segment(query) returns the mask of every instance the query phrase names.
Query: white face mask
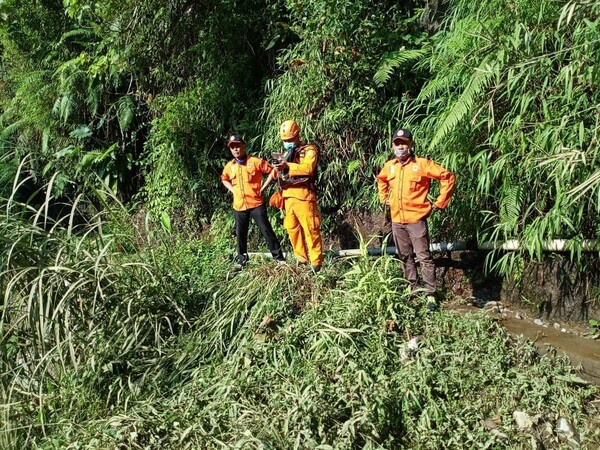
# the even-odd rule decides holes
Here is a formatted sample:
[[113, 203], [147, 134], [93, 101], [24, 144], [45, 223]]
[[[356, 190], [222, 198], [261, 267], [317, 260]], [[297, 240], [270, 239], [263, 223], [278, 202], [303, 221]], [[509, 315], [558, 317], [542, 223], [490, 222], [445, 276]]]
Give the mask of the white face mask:
[[396, 157], [402, 160], [403, 160], [407, 159], [410, 154], [410, 150], [399, 149], [394, 151]]

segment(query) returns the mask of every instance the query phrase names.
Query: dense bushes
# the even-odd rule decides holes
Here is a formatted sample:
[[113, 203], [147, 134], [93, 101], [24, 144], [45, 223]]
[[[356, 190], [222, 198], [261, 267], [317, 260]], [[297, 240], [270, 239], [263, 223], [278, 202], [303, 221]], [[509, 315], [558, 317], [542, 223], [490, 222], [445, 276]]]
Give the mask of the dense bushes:
[[0, 98], [3, 153], [13, 153], [18, 162], [25, 154], [37, 186], [57, 173], [53, 185], [56, 194], [77, 194], [83, 186], [95, 186], [101, 180], [126, 200], [142, 189], [141, 199], [155, 216], [166, 212], [192, 225], [208, 220], [226, 204], [217, 176], [228, 155], [223, 139], [232, 130], [244, 134], [253, 153], [265, 156], [278, 147], [277, 128], [282, 119], [294, 117], [302, 124], [304, 137], [321, 147], [319, 195], [326, 226], [351, 209], [377, 210], [372, 177], [388, 156], [388, 137], [400, 124], [415, 128], [418, 152], [435, 158], [459, 174], [456, 195], [446, 217], [433, 217], [432, 228], [440, 238], [524, 239], [530, 255], [538, 256], [543, 239], [560, 238], [597, 238], [599, 201], [597, 124], [599, 45], [597, 39], [598, 1], [548, 2], [533, 0], [506, 3], [493, 0], [478, 2], [305, 1], [241, 2], [230, 0], [151, 2], [27, 2], [3, 1], [1, 23], [3, 92]]
[[599, 101], [597, 65], [600, 60], [600, 43], [597, 38], [599, 2], [556, 2], [520, 1], [508, 3], [491, 0], [480, 2], [454, 2], [441, 32], [434, 36], [432, 52], [426, 63], [433, 76], [426, 83], [419, 95], [429, 114], [419, 125], [418, 130], [426, 138], [423, 143], [445, 159], [458, 173], [460, 182], [452, 209], [456, 215], [454, 221], [467, 235], [476, 228], [482, 239], [498, 240], [520, 238], [529, 255], [540, 257], [543, 239], [572, 238], [576, 254], [581, 239], [598, 239], [598, 213], [600, 209], [600, 184], [598, 180], [598, 107]]
[[[86, 226], [44, 229], [34, 223], [36, 217], [7, 220], [0, 230], [3, 298], [1, 333], [3, 416], [0, 438], [3, 448], [404, 448], [446, 448], [488, 446], [523, 449], [534, 442], [552, 449], [560, 444], [556, 421], [563, 416], [576, 426], [583, 449], [599, 445], [597, 415], [591, 402], [598, 393], [574, 374], [565, 359], [549, 354], [539, 359], [532, 344], [511, 340], [492, 319], [482, 316], [459, 316], [446, 312], [430, 316], [421, 300], [407, 298], [396, 260], [388, 257], [372, 260], [367, 257], [329, 263], [318, 277], [293, 266], [282, 267], [269, 262], [254, 261], [237, 277], [226, 280], [231, 247], [218, 241], [178, 241], [160, 228], [120, 219], [124, 214], [108, 202], [105, 212], [112, 212], [113, 220], [97, 217]], [[530, 432], [519, 432], [511, 417], [515, 410], [527, 412], [537, 424]], [[9, 209], [15, 213], [19, 205], [12, 204]]]

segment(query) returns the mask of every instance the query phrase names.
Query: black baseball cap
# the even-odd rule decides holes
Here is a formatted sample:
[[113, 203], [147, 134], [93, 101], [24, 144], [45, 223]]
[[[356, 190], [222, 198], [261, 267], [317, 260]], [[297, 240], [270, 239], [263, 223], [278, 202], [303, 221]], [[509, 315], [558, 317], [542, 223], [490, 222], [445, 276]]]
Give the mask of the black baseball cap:
[[244, 140], [238, 135], [231, 135], [228, 140], [228, 147], [231, 147], [231, 144], [236, 143], [238, 143], [245, 144]]
[[413, 137], [411, 131], [407, 129], [398, 129], [394, 134], [392, 138], [392, 142], [396, 141], [397, 140], [402, 140], [411, 141], [412, 143]]

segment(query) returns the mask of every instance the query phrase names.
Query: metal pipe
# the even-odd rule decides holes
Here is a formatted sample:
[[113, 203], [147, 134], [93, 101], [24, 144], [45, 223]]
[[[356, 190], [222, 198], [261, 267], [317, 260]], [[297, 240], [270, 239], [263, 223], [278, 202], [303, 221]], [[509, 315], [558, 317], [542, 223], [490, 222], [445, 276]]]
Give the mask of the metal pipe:
[[[453, 243], [434, 243], [430, 244], [430, 251], [435, 252], [440, 252], [464, 250], [468, 249], [467, 242], [455, 242]], [[374, 247], [365, 249], [369, 255], [375, 256], [379, 256], [383, 254], [396, 254], [396, 246], [389, 246], [384, 248], [385, 249]], [[332, 251], [335, 256], [349, 256], [360, 255], [364, 252], [360, 249], [348, 249], [346, 250]]]
[[[430, 244], [430, 252], [440, 252], [466, 250], [470, 249], [490, 251], [495, 250], [516, 251], [521, 250], [521, 243], [517, 240], [508, 240], [506, 241], [496, 242], [490, 241], [481, 243], [475, 246], [469, 245], [465, 242], [461, 241], [449, 243], [444, 242]], [[383, 254], [396, 254], [396, 250], [395, 246], [388, 246], [384, 248], [378, 247], [371, 247], [364, 249], [353, 249], [331, 250], [325, 252], [335, 257], [354, 256], [362, 255], [365, 251], [369, 256], [380, 256]], [[543, 241], [541, 247], [542, 251], [553, 252], [567, 252], [573, 250], [577, 244], [572, 241], [561, 239]], [[582, 252], [600, 252], [600, 241], [590, 240], [583, 240], [580, 243]], [[271, 253], [250, 252], [249, 256], [256, 256], [271, 257]]]
[[[576, 248], [577, 243], [566, 239], [558, 239], [554, 240], [546, 240], [541, 243], [541, 248], [543, 251], [554, 252], [567, 252]], [[522, 249], [521, 244], [519, 240], [509, 240], [502, 242], [484, 242], [478, 245], [478, 249], [483, 250], [496, 250], [517, 251]], [[580, 242], [582, 252], [600, 252], [600, 241], [588, 240], [584, 240]]]

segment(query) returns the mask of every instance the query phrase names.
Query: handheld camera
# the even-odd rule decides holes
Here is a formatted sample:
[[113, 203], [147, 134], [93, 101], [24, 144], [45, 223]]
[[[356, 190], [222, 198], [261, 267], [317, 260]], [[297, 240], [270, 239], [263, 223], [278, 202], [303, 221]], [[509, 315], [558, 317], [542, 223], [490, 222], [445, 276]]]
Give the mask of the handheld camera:
[[272, 165], [276, 165], [281, 163], [284, 159], [284, 154], [279, 152], [274, 152], [273, 154], [272, 152], [270, 163]]

